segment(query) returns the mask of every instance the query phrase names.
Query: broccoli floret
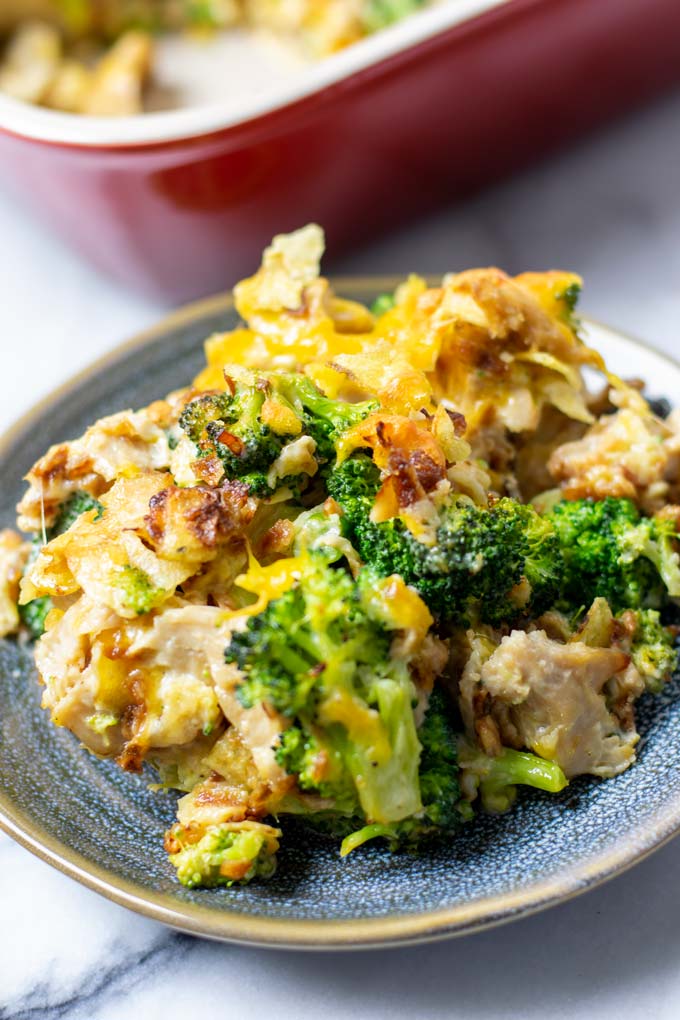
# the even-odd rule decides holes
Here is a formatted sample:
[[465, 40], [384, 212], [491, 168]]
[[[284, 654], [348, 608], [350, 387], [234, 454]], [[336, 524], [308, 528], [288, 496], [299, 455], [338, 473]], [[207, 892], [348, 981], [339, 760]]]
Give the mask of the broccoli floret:
[[362, 421], [380, 405], [374, 401], [356, 403], [334, 400], [327, 397], [303, 374], [286, 374], [278, 377], [276, 384], [277, 388], [295, 408], [303, 421], [304, 431], [314, 439], [317, 445], [317, 456], [322, 463], [335, 461], [337, 443], [348, 430]]
[[341, 506], [348, 520], [360, 522], [369, 515], [381, 484], [379, 470], [371, 458], [366, 454], [358, 453], [346, 460], [333, 471], [328, 480], [329, 495]]
[[[505, 497], [487, 509], [461, 503], [445, 509], [437, 535], [437, 548], [428, 559], [429, 570], [439, 565], [448, 571], [448, 588], [453, 583], [457, 592], [467, 590], [467, 599], [477, 603], [479, 616], [483, 622], [496, 625], [524, 614], [538, 616], [553, 603], [561, 584], [561, 562], [557, 541], [551, 527], [530, 507]], [[512, 590], [524, 580], [529, 583], [529, 591], [525, 593]]]
[[653, 693], [660, 693], [665, 683], [669, 681], [678, 664], [678, 653], [673, 632], [662, 624], [659, 612], [651, 609], [644, 609], [636, 612], [636, 628], [632, 638], [631, 655], [634, 664], [645, 682], [647, 689]]
[[654, 565], [663, 584], [663, 589], [658, 597], [663, 605], [667, 600], [667, 596], [680, 599], [680, 559], [676, 547], [678, 536], [675, 525], [671, 520], [658, 518], [642, 518], [638, 526], [625, 536], [621, 536], [622, 562], [638, 561], [640, 557], [645, 557]]
[[220, 462], [227, 479], [243, 481], [254, 495], [264, 498], [272, 494], [275, 487], [270, 485], [267, 477], [271, 467], [280, 455], [284, 446], [296, 434], [292, 431], [277, 433], [260, 418], [269, 387], [265, 380], [251, 385], [235, 384], [233, 392], [204, 395], [193, 400], [185, 407], [179, 420], [180, 426], [197, 448], [199, 457], [216, 456]]
[[[557, 541], [550, 525], [529, 506], [503, 498], [487, 509], [461, 501], [452, 501], [441, 509], [435, 544], [431, 547], [417, 540], [399, 517], [379, 523], [371, 522], [370, 515], [380, 483], [379, 471], [367, 455], [359, 453], [341, 464], [328, 478], [329, 493], [343, 509], [346, 535], [364, 560], [385, 577], [397, 572], [409, 585], [416, 588], [434, 615], [443, 620], [465, 621], [474, 616], [493, 625], [525, 614], [538, 615], [553, 603], [561, 584], [561, 560]], [[513, 590], [524, 579], [529, 583], [529, 592]]]
[[176, 824], [166, 837], [166, 845], [170, 851], [169, 859], [176, 869], [180, 883], [190, 888], [201, 887], [232, 886], [236, 884], [246, 884], [256, 878], [266, 879], [274, 873], [280, 832], [268, 826], [254, 822], [243, 822], [210, 826], [204, 834]]
[[98, 520], [103, 516], [104, 508], [100, 502], [86, 492], [78, 491], [73, 493], [60, 505], [57, 516], [52, 527], [48, 531], [48, 541], [67, 531], [78, 519], [83, 513], [93, 510], [97, 511], [94, 521]]
[[143, 570], [129, 564], [116, 570], [111, 583], [122, 591], [122, 600], [124, 607], [134, 612], [138, 615], [143, 615], [155, 608], [167, 597], [167, 591], [155, 587], [149, 577]]
[[420, 9], [426, 0], [368, 0], [362, 15], [362, 20], [366, 31], [371, 32], [378, 31], [398, 21]]
[[281, 734], [275, 753], [277, 763], [291, 775], [295, 775], [298, 787], [303, 791], [333, 802], [333, 811], [336, 816], [346, 817], [355, 815], [358, 809], [356, 790], [351, 776], [346, 768], [340, 752], [318, 734], [294, 725]]
[[632, 500], [609, 498], [596, 502], [589, 500], [561, 501], [546, 515], [557, 535], [565, 563], [561, 600], [568, 610], [591, 604], [596, 597], [604, 597], [615, 613], [627, 608], [637, 609], [642, 607], [657, 608], [664, 605], [668, 596], [680, 597], [680, 564], [675, 547], [676, 532], [672, 522], [655, 518], [642, 518]]
[[382, 293], [374, 300], [370, 307], [370, 310], [373, 316], [377, 318], [394, 308], [396, 301], [394, 295], [390, 293]]
[[326, 563], [318, 554], [310, 556], [310, 568], [296, 586], [270, 603], [262, 613], [249, 618], [245, 629], [234, 633], [227, 650], [227, 661], [236, 663], [245, 676], [238, 688], [239, 699], [246, 708], [265, 701], [292, 719], [303, 711], [320, 685], [322, 676], [328, 669], [350, 671], [357, 664], [378, 664], [386, 660], [389, 650], [389, 634], [361, 608], [359, 587], [343, 569], [325, 569]]
[[206, 394], [191, 401], [180, 416], [179, 425], [197, 448], [199, 457], [216, 456], [222, 465], [226, 478], [243, 481], [254, 495], [263, 498], [270, 497], [278, 486], [285, 485], [297, 493], [307, 482], [305, 474], [273, 479], [268, 474], [287, 444], [302, 435], [309, 435], [316, 443], [314, 458], [320, 466], [335, 459], [335, 445], [343, 434], [376, 407], [375, 403], [354, 404], [330, 400], [303, 374], [271, 373], [248, 382], [233, 382], [231, 391], [219, 394]]
[[493, 813], [502, 813], [510, 809], [516, 797], [517, 785], [524, 785], [552, 793], [558, 793], [568, 785], [568, 781], [559, 765], [531, 753], [504, 748], [498, 756], [487, 756], [464, 741], [460, 744], [459, 755], [461, 774], [461, 784], [467, 795], [478, 791], [483, 809]]
[[[234, 632], [225, 653], [226, 661], [238, 664], [243, 676], [236, 692], [244, 707], [267, 703], [287, 717], [304, 733], [301, 763], [306, 784], [328, 782], [345, 805], [347, 784], [351, 780], [363, 813], [368, 820], [386, 823], [412, 815], [421, 809], [418, 780], [419, 745], [413, 711], [415, 692], [406, 658], [390, 656], [391, 636], [383, 621], [376, 619], [378, 595], [366, 589], [361, 576], [355, 581], [344, 569], [329, 566], [324, 556], [309, 553], [307, 567], [295, 587], [273, 601], [259, 614], [250, 618], [244, 630]], [[305, 767], [304, 742], [321, 741], [327, 750], [318, 768]], [[338, 775], [340, 761], [347, 775]]]
[[205, 394], [192, 400], [186, 404], [180, 416], [178, 423], [181, 429], [199, 449], [200, 453], [206, 455], [212, 451], [206, 441], [206, 429], [208, 424], [212, 422], [225, 422], [230, 420], [233, 397], [230, 392], [215, 394]]
[[185, 17], [187, 21], [192, 27], [207, 28], [211, 29], [216, 28], [223, 27], [223, 23], [221, 19], [220, 2], [215, 0], [187, 0]]
[[564, 322], [574, 333], [578, 333], [581, 327], [581, 321], [579, 317], [576, 313], [576, 308], [582, 291], [581, 284], [574, 282], [569, 285], [560, 293], [556, 295], [557, 299], [562, 305], [562, 312], [561, 317]]
[[321, 762], [322, 750], [319, 742], [311, 733], [305, 733], [299, 726], [293, 726], [283, 732], [280, 736], [275, 755], [277, 763], [289, 774], [297, 776], [298, 784], [302, 790], [318, 792], [325, 786], [323, 775], [325, 771]]
[[[94, 520], [99, 520], [104, 512], [104, 506], [87, 492], [75, 491], [59, 507], [54, 523], [46, 532], [46, 538], [48, 542], [67, 531], [84, 512], [97, 510]], [[37, 640], [42, 636], [45, 630], [45, 621], [53, 605], [52, 600], [46, 595], [18, 607], [20, 618], [23, 624], [27, 629], [32, 639]], [[26, 566], [26, 570], [34, 562], [43, 546], [42, 536], [36, 536], [33, 541], [31, 551]]]
[[445, 696], [439, 688], [434, 688], [430, 696], [427, 711], [418, 733], [422, 748], [419, 773], [424, 815], [437, 830], [451, 831], [458, 828], [461, 820], [459, 805], [461, 795], [458, 783], [457, 739], [450, 709], [447, 705]]
[[468, 803], [462, 800], [458, 781], [457, 738], [445, 698], [440, 689], [436, 688], [432, 692], [424, 720], [418, 732], [422, 748], [419, 769], [420, 790], [423, 809], [419, 814], [390, 825], [371, 824], [349, 834], [343, 840], [340, 854], [344, 856], [364, 843], [375, 838], [385, 838], [392, 849], [416, 849], [427, 842], [449, 836], [459, 828], [468, 815]]
[[21, 621], [33, 640], [37, 640], [44, 634], [46, 618], [53, 606], [52, 599], [48, 596], [44, 596], [33, 600], [24, 605], [19, 605], [18, 610]]

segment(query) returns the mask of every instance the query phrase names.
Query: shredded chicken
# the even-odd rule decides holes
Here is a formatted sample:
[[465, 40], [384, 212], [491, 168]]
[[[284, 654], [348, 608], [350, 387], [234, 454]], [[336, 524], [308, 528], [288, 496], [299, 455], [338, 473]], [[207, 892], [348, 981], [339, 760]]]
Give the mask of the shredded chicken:
[[655, 513], [669, 501], [672, 487], [676, 489], [680, 480], [680, 423], [676, 417], [668, 423], [662, 422], [650, 413], [643, 415], [636, 409], [625, 407], [612, 414], [603, 416], [589, 428], [582, 438], [557, 447], [547, 463], [554, 480], [560, 483], [564, 497], [568, 499], [592, 498], [597, 500], [609, 497], [634, 499], [646, 513]]
[[[624, 729], [608, 707], [605, 688], [613, 678], [619, 678], [630, 669], [630, 658], [617, 648], [592, 648], [581, 642], [562, 643], [549, 639], [543, 631], [513, 631], [493, 652], [487, 645], [484, 656], [477, 647], [466, 666], [461, 686], [462, 711], [468, 727], [472, 724], [473, 735], [478, 737], [478, 717], [497, 726], [503, 744], [531, 750], [558, 763], [568, 778], [582, 774], [610, 777], [626, 769], [635, 760], [635, 747], [639, 738], [634, 728]], [[624, 685], [628, 693], [632, 684], [639, 695], [644, 685], [628, 672]], [[484, 715], [478, 710], [484, 705]]]
[[94, 604], [86, 596], [76, 601], [65, 613], [60, 610], [53, 611], [50, 628], [36, 646], [36, 665], [45, 689], [42, 706], [50, 710], [53, 722], [70, 730], [87, 746], [97, 754], [115, 754], [120, 752], [124, 742], [122, 717], [125, 712], [130, 722], [135, 693], [130, 683], [127, 667], [118, 657], [117, 642], [119, 619], [108, 607]]
[[[286, 723], [278, 714], [259, 705], [246, 710], [234, 694], [239, 672], [224, 662], [224, 649], [230, 634], [217, 607], [171, 604], [160, 614], [134, 621], [124, 620], [107, 607], [95, 604], [85, 595], [59, 616], [36, 647], [36, 663], [45, 688], [43, 706], [51, 710], [53, 721], [72, 730], [85, 745], [98, 754], [115, 755], [125, 768], [137, 770], [148, 753], [188, 746], [207, 731], [219, 732], [219, 723], [224, 717], [234, 728], [253, 762], [259, 785], [279, 794], [291, 784], [275, 761], [273, 748]], [[217, 751], [206, 756], [207, 772], [218, 771]]]

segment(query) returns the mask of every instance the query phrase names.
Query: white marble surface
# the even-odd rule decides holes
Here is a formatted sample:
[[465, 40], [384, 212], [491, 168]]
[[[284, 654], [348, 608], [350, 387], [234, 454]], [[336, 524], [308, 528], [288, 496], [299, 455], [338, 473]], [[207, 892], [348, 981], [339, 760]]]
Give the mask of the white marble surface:
[[[0, 1020], [108, 1020], [125, 1015], [141, 1020], [187, 1016], [288, 1020], [367, 1018], [388, 1020], [567, 1020], [675, 1020], [680, 1014], [680, 842], [675, 842], [609, 885], [556, 909], [505, 928], [437, 946], [357, 955], [303, 955], [220, 946], [178, 935], [116, 907], [58, 874], [0, 835]], [[341, 272], [433, 271], [493, 262], [513, 271], [554, 266], [576, 269], [586, 277], [584, 309], [671, 352], [680, 353], [680, 96], [664, 101], [561, 156], [466, 205], [420, 223], [332, 267]], [[43, 394], [127, 334], [152, 322], [165, 309], [122, 291], [87, 268], [5, 195], [0, 194], [0, 345], [4, 365], [0, 380], [0, 428]]]

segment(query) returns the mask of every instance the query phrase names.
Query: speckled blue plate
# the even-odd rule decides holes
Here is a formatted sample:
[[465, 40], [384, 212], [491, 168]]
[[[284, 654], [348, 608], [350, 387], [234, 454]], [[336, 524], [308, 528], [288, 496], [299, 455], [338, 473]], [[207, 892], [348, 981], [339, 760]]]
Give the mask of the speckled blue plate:
[[[276, 876], [268, 883], [230, 890], [186, 890], [177, 883], [162, 848], [163, 833], [174, 818], [174, 796], [149, 792], [144, 782], [90, 756], [68, 732], [53, 727], [42, 710], [30, 652], [11, 642], [0, 643], [0, 825], [23, 845], [77, 880], [117, 902], [182, 930], [215, 938], [253, 944], [317, 948], [349, 948], [408, 943], [469, 932], [550, 906], [617, 874], [668, 840], [680, 826], [680, 684], [676, 680], [659, 699], [644, 698], [639, 710], [640, 760], [626, 773], [611, 781], [579, 780], [557, 797], [527, 792], [508, 816], [478, 818], [449, 847], [422, 856], [392, 855], [376, 846], [363, 849], [342, 862], [334, 845], [287, 826]], [[121, 348], [70, 383], [17, 424], [0, 445], [0, 526], [11, 525], [23, 474], [50, 443], [74, 437], [96, 418], [123, 408], [141, 406], [190, 380], [203, 363], [202, 339], [235, 324], [235, 315], [226, 296], [192, 306]], [[680, 404], [680, 369], [661, 355], [595, 324], [588, 324], [590, 338], [617, 372], [647, 378], [651, 389]], [[339, 281], [340, 292], [365, 300], [395, 285], [393, 280]]]

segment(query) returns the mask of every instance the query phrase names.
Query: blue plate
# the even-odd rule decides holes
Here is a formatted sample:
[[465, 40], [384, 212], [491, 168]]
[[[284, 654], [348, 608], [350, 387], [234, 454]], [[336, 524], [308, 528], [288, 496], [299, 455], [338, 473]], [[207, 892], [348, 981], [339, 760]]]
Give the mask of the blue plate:
[[[347, 948], [410, 943], [473, 931], [545, 908], [617, 874], [668, 840], [680, 828], [680, 688], [677, 680], [658, 698], [643, 698], [638, 715], [641, 738], [638, 763], [615, 780], [576, 780], [559, 797], [526, 792], [510, 815], [478, 818], [447, 847], [420, 856], [394, 855], [374, 845], [340, 860], [337, 846], [287, 823], [276, 876], [266, 883], [228, 890], [188, 890], [178, 885], [162, 847], [163, 832], [174, 819], [174, 795], [149, 792], [145, 782], [89, 755], [68, 732], [55, 728], [42, 710], [30, 649], [0, 641], [0, 825], [27, 848], [81, 882], [117, 902], [184, 931], [241, 943], [318, 948]], [[233, 327], [237, 318], [226, 296], [191, 306], [124, 346], [53, 395], [22, 420], [0, 444], [0, 526], [12, 525], [24, 474], [49, 444], [76, 436], [95, 419], [123, 408], [142, 406], [189, 381], [203, 365], [202, 340], [211, 333]], [[651, 389], [680, 404], [680, 369], [659, 354], [591, 322], [587, 324], [590, 341], [603, 351], [614, 371], [647, 378]], [[394, 286], [395, 280], [338, 281], [340, 292], [364, 301]]]

